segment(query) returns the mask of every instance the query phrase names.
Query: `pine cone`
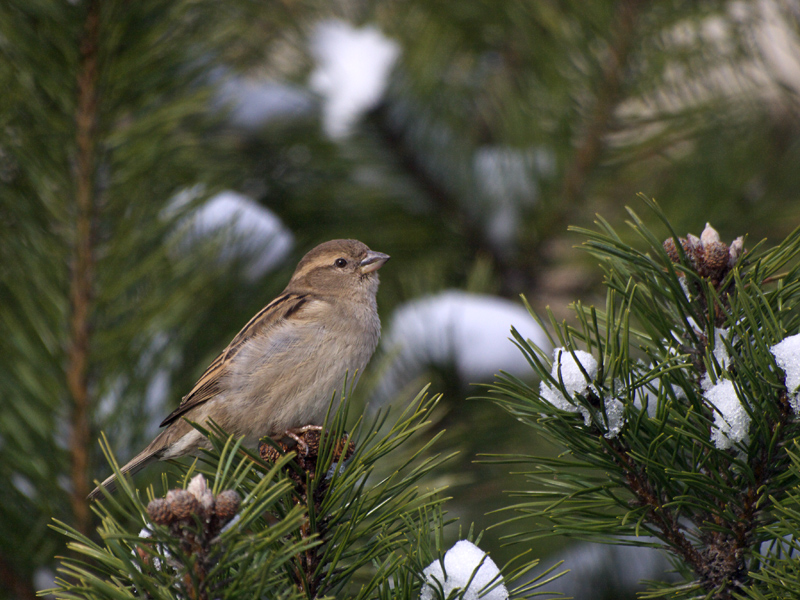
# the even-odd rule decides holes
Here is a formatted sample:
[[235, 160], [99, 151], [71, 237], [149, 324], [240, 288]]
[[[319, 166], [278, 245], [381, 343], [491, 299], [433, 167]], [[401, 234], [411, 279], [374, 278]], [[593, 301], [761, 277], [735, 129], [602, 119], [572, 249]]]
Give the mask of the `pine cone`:
[[169, 505], [172, 513], [177, 520], [189, 519], [193, 514], [198, 514], [200, 507], [199, 501], [192, 494], [185, 490], [170, 490], [167, 494], [166, 501]]
[[233, 490], [225, 490], [218, 495], [215, 500], [215, 514], [222, 524], [224, 524], [231, 520], [238, 512], [241, 502], [239, 494]]
[[158, 498], [153, 500], [148, 504], [147, 509], [148, 514], [152, 522], [161, 525], [167, 525], [172, 522], [175, 518], [170, 505], [165, 498]]

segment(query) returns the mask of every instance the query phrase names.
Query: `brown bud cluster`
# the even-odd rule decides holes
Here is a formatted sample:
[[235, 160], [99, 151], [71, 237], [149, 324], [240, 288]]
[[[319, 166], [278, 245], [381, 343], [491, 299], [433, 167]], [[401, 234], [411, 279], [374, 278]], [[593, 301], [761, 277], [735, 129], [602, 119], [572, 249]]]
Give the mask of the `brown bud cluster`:
[[232, 490], [223, 491], [215, 498], [202, 475], [197, 475], [191, 481], [186, 490], [170, 490], [164, 498], [157, 498], [150, 502], [147, 507], [148, 514], [153, 523], [170, 526], [176, 533], [186, 525], [194, 523], [197, 518], [203, 526], [205, 534], [211, 537], [216, 536], [225, 525], [232, 520], [238, 511], [241, 501], [238, 493]]
[[[296, 453], [295, 461], [299, 467], [313, 479], [317, 474], [317, 466], [321, 433], [319, 428], [311, 428], [301, 432], [297, 440], [291, 439], [287, 443], [286, 438], [275, 442], [280, 450], [268, 443], [262, 442], [259, 446], [259, 452], [262, 459], [270, 463], [274, 463], [287, 452], [292, 451]], [[333, 453], [333, 462], [337, 463], [351, 457], [355, 451], [355, 446], [346, 435], [337, 440]], [[301, 481], [302, 477], [292, 467], [287, 467], [286, 471], [296, 484], [304, 486], [305, 482]]]
[[[154, 547], [160, 549], [159, 556], [153, 556], [151, 544], [145, 541], [134, 549], [142, 564], [161, 570], [165, 564], [183, 575], [176, 578], [177, 585], [186, 589], [180, 596], [200, 600], [209, 600], [206, 579], [216, 563], [218, 552], [216, 548], [221, 530], [236, 516], [241, 502], [238, 493], [232, 490], [223, 491], [215, 497], [202, 475], [196, 475], [185, 490], [169, 490], [165, 498], [156, 498], [147, 505], [147, 512], [152, 522], [169, 528], [170, 534], [179, 541], [182, 551], [193, 558], [191, 563], [182, 564], [180, 557], [165, 553], [160, 543]], [[191, 568], [191, 575], [186, 569]]]
[[[708, 222], [700, 237], [690, 234], [685, 238], [679, 238], [680, 245], [686, 257], [690, 267], [702, 277], [708, 278], [716, 288], [744, 252], [744, 240], [741, 236], [735, 239], [729, 246], [721, 241], [718, 233]], [[668, 238], [663, 244], [665, 250], [671, 261], [675, 263], [681, 263], [680, 254], [673, 238]]]

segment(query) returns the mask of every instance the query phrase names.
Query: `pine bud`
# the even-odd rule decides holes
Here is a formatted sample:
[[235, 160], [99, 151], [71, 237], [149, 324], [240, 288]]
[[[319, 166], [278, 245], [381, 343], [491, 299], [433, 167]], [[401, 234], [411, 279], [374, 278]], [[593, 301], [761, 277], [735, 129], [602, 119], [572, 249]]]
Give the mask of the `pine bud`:
[[321, 439], [321, 433], [317, 430], [310, 430], [303, 433], [303, 440], [306, 444], [307, 448], [304, 455], [310, 457], [317, 458], [319, 453], [319, 447]]
[[192, 478], [186, 490], [195, 497], [199, 504], [199, 509], [198, 513], [203, 519], [207, 519], [213, 514], [214, 504], [214, 495], [208, 487], [205, 479], [201, 473]]
[[262, 459], [266, 462], [271, 463], [276, 463], [280, 459], [282, 455], [281, 451], [277, 449], [270, 444], [262, 441], [259, 445], [259, 454]]
[[702, 246], [706, 246], [715, 243], [721, 242], [721, 240], [718, 232], [707, 222], [705, 228], [702, 233], [700, 239]]
[[738, 236], [731, 244], [729, 250], [729, 261], [728, 266], [733, 267], [743, 253], [744, 245], [744, 240], [743, 236]]
[[689, 233], [686, 238], [681, 238], [682, 247], [693, 269], [697, 269], [701, 263], [703, 258], [703, 254], [702, 245], [699, 238]]
[[730, 256], [728, 246], [721, 242], [712, 242], [704, 247], [704, 265], [710, 276], [720, 275], [727, 268]]
[[166, 502], [168, 503], [172, 513], [177, 520], [189, 519], [193, 514], [197, 514], [200, 508], [200, 504], [196, 498], [192, 494], [185, 490], [171, 490], [167, 493]]
[[347, 437], [343, 437], [338, 441], [333, 455], [334, 461], [341, 461], [349, 459], [355, 453], [355, 444]]
[[680, 256], [676, 246], [673, 238], [669, 237], [663, 242], [663, 246], [668, 256], [673, 263], [680, 263]]
[[168, 502], [162, 498], [158, 498], [153, 500], [148, 504], [147, 509], [148, 514], [153, 523], [161, 525], [167, 525], [173, 521], [175, 517]]
[[226, 523], [234, 517], [238, 511], [241, 503], [240, 495], [235, 490], [225, 490], [218, 495], [215, 500], [215, 513], [217, 517], [222, 523]]

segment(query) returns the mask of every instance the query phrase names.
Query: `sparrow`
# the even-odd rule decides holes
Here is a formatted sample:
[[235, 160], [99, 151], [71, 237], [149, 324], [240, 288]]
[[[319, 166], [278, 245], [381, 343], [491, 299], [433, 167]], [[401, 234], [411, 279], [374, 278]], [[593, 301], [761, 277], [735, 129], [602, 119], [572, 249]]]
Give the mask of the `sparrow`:
[[[377, 346], [381, 327], [377, 309], [378, 271], [390, 257], [386, 254], [373, 251], [357, 240], [342, 239], [321, 243], [302, 258], [284, 291], [251, 319], [206, 370], [178, 407], [160, 423], [165, 428], [152, 442], [121, 469], [122, 474], [134, 474], [155, 460], [168, 460], [195, 453], [202, 447], [211, 447], [207, 439], [188, 422], [203, 424], [211, 420], [249, 446], [255, 446], [261, 437], [294, 436], [293, 429], [322, 425], [332, 397], [342, 386], [346, 377], [353, 379], [362, 372]], [[90, 501], [102, 497], [102, 488], [114, 492], [116, 476], [112, 475], [90, 493]]]

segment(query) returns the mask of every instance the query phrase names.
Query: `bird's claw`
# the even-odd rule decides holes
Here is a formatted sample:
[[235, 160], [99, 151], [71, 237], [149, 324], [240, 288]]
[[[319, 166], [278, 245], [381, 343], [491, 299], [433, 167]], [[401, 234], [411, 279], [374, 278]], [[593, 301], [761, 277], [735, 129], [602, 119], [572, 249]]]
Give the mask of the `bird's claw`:
[[315, 425], [307, 425], [302, 427], [284, 430], [283, 436], [291, 439], [295, 441], [299, 450], [302, 455], [307, 455], [309, 448], [307, 443], [301, 436], [309, 431], [322, 431], [323, 427]]

